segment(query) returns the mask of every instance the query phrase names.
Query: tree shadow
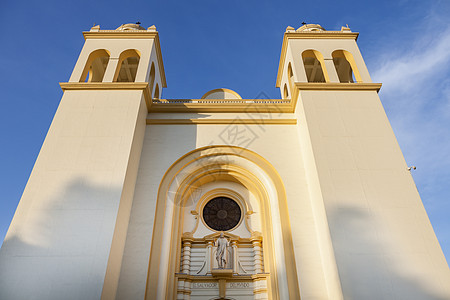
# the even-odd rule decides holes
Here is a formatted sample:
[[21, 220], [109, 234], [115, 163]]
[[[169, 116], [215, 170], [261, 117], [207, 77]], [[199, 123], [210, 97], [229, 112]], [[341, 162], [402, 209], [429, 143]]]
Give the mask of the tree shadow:
[[[396, 233], [388, 233], [385, 225], [381, 219], [370, 213], [369, 209], [364, 209], [342, 205], [338, 208], [330, 211], [328, 215], [333, 243], [341, 284], [345, 299], [414, 299], [421, 300], [428, 299], [441, 300], [448, 299], [448, 287], [443, 286], [443, 282], [437, 283], [434, 287], [439, 286], [437, 291], [430, 283], [430, 279], [438, 282], [438, 278], [429, 278], [431, 272], [435, 272], [434, 276], [438, 276], [439, 271], [435, 267], [431, 261], [427, 260], [427, 253], [418, 253], [407, 250], [408, 244], [402, 245], [389, 239], [397, 238]], [[410, 232], [404, 232], [420, 239], [419, 233], [412, 231], [412, 227]]]
[[48, 198], [22, 199], [7, 235], [0, 250], [0, 299], [100, 299], [112, 240], [121, 192], [121, 189], [108, 186], [96, 185], [82, 177], [72, 180], [63, 188]]

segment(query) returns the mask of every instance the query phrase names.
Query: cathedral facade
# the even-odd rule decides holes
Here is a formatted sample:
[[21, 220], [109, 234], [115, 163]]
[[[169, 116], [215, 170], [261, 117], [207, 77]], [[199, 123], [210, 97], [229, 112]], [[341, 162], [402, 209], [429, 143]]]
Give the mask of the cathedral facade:
[[85, 43], [69, 81], [60, 84], [64, 94], [34, 167], [0, 252], [0, 299], [331, 299], [450, 299], [450, 271], [405, 161], [378, 96], [381, 85], [372, 81], [356, 42], [358, 34], [345, 27], [337, 31], [327, 31], [319, 25], [307, 24], [297, 29], [288, 27], [284, 33], [276, 85], [280, 88], [281, 99], [243, 99], [235, 91], [221, 88], [210, 91], [197, 99], [162, 99], [166, 81], [158, 33], [154, 25], [146, 29], [137, 24], [125, 24], [114, 30], [101, 30], [99, 25], [84, 33]]

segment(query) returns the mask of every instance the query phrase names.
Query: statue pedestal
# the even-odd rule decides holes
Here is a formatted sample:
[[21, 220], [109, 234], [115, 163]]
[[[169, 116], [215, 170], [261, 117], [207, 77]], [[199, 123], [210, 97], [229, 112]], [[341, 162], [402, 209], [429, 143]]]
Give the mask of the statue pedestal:
[[230, 277], [233, 275], [233, 269], [212, 269], [211, 273], [213, 277], [221, 278], [225, 278]]
[[221, 299], [225, 298], [226, 294], [226, 278], [228, 278], [232, 277], [233, 273], [233, 270], [231, 269], [213, 269], [211, 273], [213, 277], [217, 278], [219, 282], [219, 296]]

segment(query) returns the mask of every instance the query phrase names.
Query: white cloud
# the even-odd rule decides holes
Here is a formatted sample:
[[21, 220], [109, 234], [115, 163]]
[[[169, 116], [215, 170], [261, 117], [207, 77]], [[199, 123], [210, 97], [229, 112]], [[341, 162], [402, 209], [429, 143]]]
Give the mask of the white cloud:
[[384, 52], [376, 55], [383, 58], [378, 62], [369, 62], [373, 70], [372, 75], [373, 81], [383, 83], [380, 96], [405, 157], [407, 164], [417, 166], [417, 170], [412, 173], [430, 218], [447, 259], [450, 261], [450, 220], [448, 216], [450, 205], [449, 199], [450, 191], [450, 26], [446, 25], [443, 21], [448, 19], [434, 13], [430, 13], [422, 24], [430, 24], [428, 28], [413, 31], [414, 38], [406, 37], [402, 40], [392, 40]]
[[[382, 82], [383, 85], [380, 96], [405, 156], [407, 163], [418, 167], [417, 172], [413, 173], [424, 201], [445, 201], [450, 191], [450, 185], [442, 186], [444, 178], [450, 179], [450, 25], [446, 28], [434, 26], [420, 31], [415, 31], [416, 35], [412, 39], [408, 39], [392, 41], [384, 53], [380, 53], [381, 61], [371, 66], [378, 66], [372, 74], [374, 82]], [[441, 20], [436, 19], [432, 24], [436, 24]], [[430, 21], [431, 16], [437, 15], [430, 15], [426, 17]], [[403, 49], [396, 51], [391, 49]]]
[[[439, 73], [446, 70], [450, 61], [450, 28], [439, 34], [436, 35], [433, 30], [418, 33], [423, 35], [418, 37], [412, 48], [405, 52], [392, 54], [392, 48], [396, 46], [391, 44], [388, 48], [390, 57], [386, 59], [387, 54], [381, 56], [386, 58], [381, 62], [380, 67], [373, 72], [373, 77], [375, 82], [384, 82], [383, 88], [386, 92], [390, 92], [394, 90], [394, 92], [406, 92], [412, 88], [416, 90], [422, 85], [442, 79], [438, 77]], [[435, 35], [434, 39], [429, 37]]]

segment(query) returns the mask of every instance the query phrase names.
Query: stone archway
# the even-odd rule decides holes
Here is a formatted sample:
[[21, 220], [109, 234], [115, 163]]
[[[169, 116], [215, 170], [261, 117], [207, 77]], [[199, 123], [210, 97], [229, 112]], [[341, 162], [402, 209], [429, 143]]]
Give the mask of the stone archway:
[[230, 146], [210, 146], [195, 150], [183, 156], [168, 169], [160, 185], [159, 189], [154, 233], [150, 258], [146, 295], [146, 299], [174, 299], [176, 295], [176, 274], [179, 270], [183, 229], [181, 219], [185, 204], [198, 187], [214, 181], [222, 181], [237, 182], [245, 187], [260, 199], [261, 207], [263, 216], [262, 233], [265, 269], [268, 274], [267, 291], [269, 298], [276, 299], [299, 298], [297, 279], [285, 193], [283, 184], [278, 174], [271, 164], [254, 152], [242, 148]]

